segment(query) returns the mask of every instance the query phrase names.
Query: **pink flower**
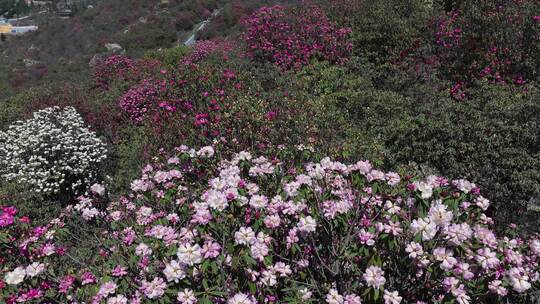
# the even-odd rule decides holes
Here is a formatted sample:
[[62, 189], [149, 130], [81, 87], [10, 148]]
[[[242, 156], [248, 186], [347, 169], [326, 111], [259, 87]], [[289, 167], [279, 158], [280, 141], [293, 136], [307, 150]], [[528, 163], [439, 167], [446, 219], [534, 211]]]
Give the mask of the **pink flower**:
[[119, 277], [125, 276], [127, 273], [127, 268], [120, 265], [118, 265], [111, 271], [112, 276]]
[[159, 298], [163, 295], [166, 288], [166, 284], [164, 280], [160, 277], [156, 277], [151, 281], [149, 282], [145, 280], [143, 281], [141, 286], [141, 290], [147, 298], [151, 299], [155, 299]]
[[75, 277], [71, 275], [67, 275], [60, 279], [58, 290], [61, 293], [67, 294], [68, 290], [72, 288], [74, 281], [75, 283]]
[[363, 278], [368, 286], [376, 289], [380, 289], [386, 282], [386, 280], [384, 277], [384, 273], [380, 267], [374, 266], [369, 266], [363, 275]]
[[211, 258], [216, 258], [220, 253], [221, 247], [217, 242], [213, 242], [209, 241], [210, 242], [205, 242], [202, 248], [201, 252], [204, 258], [206, 259]]
[[0, 214], [0, 227], [6, 227], [12, 225], [14, 222], [14, 217], [8, 213], [4, 212], [5, 213]]
[[94, 284], [96, 281], [96, 277], [90, 272], [84, 272], [81, 276], [81, 283], [83, 286], [89, 284]]

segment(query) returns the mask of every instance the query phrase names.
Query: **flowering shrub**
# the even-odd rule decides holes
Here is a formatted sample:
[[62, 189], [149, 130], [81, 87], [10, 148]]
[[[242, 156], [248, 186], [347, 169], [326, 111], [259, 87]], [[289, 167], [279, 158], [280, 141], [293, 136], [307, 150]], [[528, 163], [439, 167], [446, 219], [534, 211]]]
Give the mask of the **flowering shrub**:
[[438, 76], [450, 81], [454, 82], [449, 91], [451, 96], [457, 100], [463, 100], [467, 98], [467, 89], [473, 85], [475, 81], [483, 79], [496, 84], [508, 84], [521, 86], [538, 78], [538, 56], [540, 41], [540, 21], [535, 14], [540, 7], [537, 1], [524, 0], [526, 1], [483, 1], [463, 2], [459, 4], [452, 4], [449, 11], [440, 9], [429, 23], [430, 32], [428, 37], [422, 44], [418, 39], [414, 46], [402, 52], [399, 62], [410, 55], [409, 61], [412, 57], [418, 70], [418, 65], [437, 68]]
[[0, 299], [10, 304], [15, 303], [39, 301], [41, 304], [43, 300], [50, 301], [56, 298], [58, 293], [62, 293], [70, 287], [66, 284], [71, 276], [61, 276], [57, 268], [61, 265], [60, 258], [66, 254], [66, 248], [58, 244], [57, 240], [58, 236], [64, 234], [67, 230], [65, 226], [65, 220], [71, 217], [72, 211], [71, 207], [66, 208], [62, 213], [47, 224], [42, 226], [33, 226], [29, 217], [20, 215], [16, 207], [12, 206], [1, 206], [0, 211], [0, 259], [2, 266], [0, 273], [4, 279], [0, 281]]
[[263, 7], [250, 16], [245, 22], [248, 28], [245, 34], [245, 39], [247, 43], [248, 54], [256, 60], [272, 62], [284, 69], [297, 68], [308, 64], [314, 58], [326, 60], [336, 63], [342, 62], [352, 50], [352, 44], [346, 40], [351, 32], [351, 28], [339, 28], [326, 17], [323, 11], [319, 7], [312, 5], [300, 5], [292, 7], [275, 6], [271, 7]]
[[[498, 237], [491, 229], [493, 221], [484, 214], [490, 204], [475, 184], [464, 180], [451, 181], [435, 176], [419, 179], [374, 169], [367, 160], [348, 165], [325, 158], [317, 162], [297, 163], [310, 154], [305, 150], [299, 155], [285, 150], [268, 158], [241, 152], [228, 159], [220, 159], [219, 153], [210, 146], [195, 150], [184, 147], [177, 148], [178, 153], [162, 163], [147, 165], [141, 177], [131, 183], [131, 194], [109, 203], [106, 208], [99, 210], [101, 187], [93, 197], [80, 197], [73, 209], [86, 220], [110, 227], [99, 233], [100, 254], [94, 257], [89, 269], [61, 276], [53, 287], [55, 300], [67, 302], [82, 301], [117, 303], [167, 302], [194, 303], [386, 303], [483, 303], [530, 291], [539, 281], [540, 238], [528, 239], [510, 236]], [[11, 267], [4, 276], [9, 296], [16, 300], [28, 270], [8, 262]]]
[[148, 75], [160, 65], [160, 61], [149, 59], [134, 60], [128, 57], [121, 55], [111, 55], [93, 69], [93, 78], [96, 86], [102, 89], [109, 89], [113, 81], [121, 80], [131, 82], [135, 82]]
[[108, 88], [112, 79], [117, 78], [122, 78], [127, 76], [129, 72], [134, 66], [133, 60], [125, 56], [121, 55], [113, 55], [105, 59], [102, 63], [101, 63], [94, 68], [94, 80], [97, 86], [104, 88]]
[[165, 133], [175, 132], [172, 137], [178, 137], [182, 132], [200, 134], [206, 137], [217, 137], [224, 131], [220, 128], [221, 116], [228, 110], [230, 100], [244, 92], [242, 83], [236, 72], [228, 68], [190, 65], [176, 71], [162, 70], [153, 77], [144, 79], [121, 96], [118, 102], [121, 109], [133, 122], [139, 125], [146, 123], [158, 136]]
[[120, 98], [119, 103], [120, 108], [127, 114], [132, 121], [139, 123], [144, 119], [145, 114], [151, 110], [154, 106], [158, 104], [158, 89], [155, 84], [151, 79], [145, 79], [139, 84], [131, 88]]
[[219, 55], [225, 59], [227, 58], [228, 54], [236, 48], [236, 46], [233, 42], [221, 40], [213, 39], [215, 40], [209, 40], [197, 41], [193, 47], [190, 53], [182, 58], [181, 63], [185, 65], [190, 65], [192, 66], [206, 58], [207, 58], [211, 55]]
[[45, 194], [72, 193], [77, 193], [83, 190], [97, 179], [99, 166], [106, 157], [106, 151], [104, 143], [91, 131], [86, 127], [83, 120], [73, 107], [62, 108], [52, 107], [35, 112], [30, 120], [20, 121], [8, 127], [6, 131], [0, 132], [0, 171], [1, 177], [7, 180], [15, 180], [30, 185], [34, 191]]

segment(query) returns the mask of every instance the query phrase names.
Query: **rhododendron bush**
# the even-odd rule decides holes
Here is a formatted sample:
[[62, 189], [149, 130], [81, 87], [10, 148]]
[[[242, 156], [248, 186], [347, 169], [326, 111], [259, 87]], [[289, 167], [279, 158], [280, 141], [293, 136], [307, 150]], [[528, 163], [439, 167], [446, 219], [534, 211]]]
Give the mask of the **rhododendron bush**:
[[106, 90], [110, 88], [115, 81], [123, 81], [128, 83], [136, 82], [152, 74], [153, 71], [160, 66], [161, 62], [157, 60], [149, 59], [143, 59], [135, 60], [123, 55], [113, 55], [106, 58], [93, 68], [93, 77], [95, 85], [100, 88]]
[[300, 5], [287, 7], [282, 6], [264, 7], [260, 9], [244, 21], [247, 27], [245, 37], [249, 55], [257, 60], [271, 62], [284, 69], [297, 68], [309, 64], [312, 59], [318, 59], [327, 60], [334, 63], [339, 63], [346, 59], [352, 50], [352, 44], [346, 39], [351, 32], [351, 28], [338, 28], [334, 23], [330, 21], [319, 7], [312, 5]]
[[88, 186], [98, 179], [100, 166], [107, 157], [105, 145], [85, 124], [82, 118], [73, 107], [66, 107], [62, 109], [58, 107], [52, 107], [34, 112], [31, 119], [16, 122], [5, 131], [0, 131], [0, 177], [6, 180], [12, 180], [31, 186], [33, 191], [47, 195], [64, 193], [79, 194]]
[[521, 86], [531, 81], [537, 80], [539, 63], [538, 59], [540, 40], [540, 17], [538, 13], [539, 5], [538, 1], [524, 0], [519, 1], [509, 0], [507, 1], [467, 1], [453, 4], [445, 10], [438, 11], [428, 24], [430, 31], [427, 38], [422, 42], [418, 38], [412, 47], [402, 51], [399, 63], [403, 59], [412, 60], [415, 70], [420, 71], [426, 66], [433, 68], [428, 70], [428, 73], [436, 72], [441, 77], [446, 80], [450, 80], [454, 83], [449, 89], [451, 96], [459, 101], [468, 98], [467, 88], [473, 85], [475, 81], [483, 80], [502, 85], [514, 85]]
[[[53, 264], [41, 266], [41, 257], [47, 256], [47, 245], [31, 250], [25, 261], [3, 251], [3, 294], [9, 304], [31, 298], [43, 299], [47, 296], [60, 302], [115, 303], [350, 303], [480, 303], [511, 298], [537, 288], [539, 281], [540, 240], [537, 236], [527, 239], [511, 235], [497, 236], [492, 230], [493, 221], [485, 213], [490, 204], [475, 184], [465, 180], [449, 180], [434, 175], [423, 179], [376, 170], [367, 160], [348, 165], [325, 158], [319, 159], [309, 151], [278, 150], [265, 156], [254, 155], [244, 151], [225, 158], [217, 145], [194, 150], [181, 145], [171, 157], [146, 165], [140, 178], [131, 182], [131, 193], [111, 201], [104, 207], [104, 189], [94, 185], [91, 196], [79, 197], [75, 206], [69, 208], [72, 218], [80, 218], [101, 228], [95, 233], [100, 250], [89, 263], [66, 273], [55, 273]], [[21, 222], [14, 208], [4, 207], [0, 215], [3, 231]], [[54, 228], [32, 231], [33, 241], [43, 236], [53, 244]]]
[[[193, 67], [185, 70], [175, 71], [163, 70], [153, 77], [144, 79], [132, 87], [120, 97], [118, 104], [120, 108], [135, 124], [140, 125], [146, 123], [158, 133], [167, 130], [179, 132], [187, 131], [192, 129], [205, 136], [216, 136], [220, 133], [219, 123], [223, 112], [227, 110], [229, 100], [242, 92], [242, 82], [237, 77], [235, 72], [229, 69], [212, 68], [208, 69]], [[170, 124], [184, 125], [184, 127], [173, 128]]]

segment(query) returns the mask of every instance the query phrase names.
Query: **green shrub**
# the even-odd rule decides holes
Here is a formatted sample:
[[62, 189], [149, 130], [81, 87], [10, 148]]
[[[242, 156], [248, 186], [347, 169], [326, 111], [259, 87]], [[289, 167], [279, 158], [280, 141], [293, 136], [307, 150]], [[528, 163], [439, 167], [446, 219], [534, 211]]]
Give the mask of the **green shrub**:
[[[377, 89], [372, 80], [375, 76], [373, 67], [361, 62], [356, 58], [351, 61], [348, 67], [342, 66], [333, 66], [327, 63], [319, 63], [305, 69], [298, 74], [298, 81], [302, 86], [301, 90], [309, 94], [306, 98], [312, 100], [314, 107], [318, 109], [316, 114], [311, 117], [311, 122], [317, 126], [319, 141], [326, 147], [322, 149], [328, 153], [348, 159], [360, 156], [381, 165], [388, 162], [388, 152], [384, 145], [384, 130], [391, 128], [400, 128], [406, 112], [406, 103], [403, 96], [392, 91]], [[362, 68], [355, 69], [356, 64], [362, 65]]]
[[178, 46], [170, 48], [167, 48], [159, 50], [152, 50], [145, 53], [144, 57], [150, 59], [155, 59], [160, 61], [166, 65], [170, 67], [174, 67], [180, 64], [180, 60], [190, 51], [190, 47], [181, 45], [183, 46]]
[[403, 50], [410, 47], [414, 40], [418, 38], [431, 14], [431, 6], [422, 0], [404, 1], [395, 0], [379, 1], [345, 0], [337, 0], [335, 1], [320, 1], [327, 9], [329, 16], [343, 26], [351, 27], [353, 31], [352, 36], [354, 47], [354, 54], [364, 56], [372, 62], [380, 64], [387, 64]]
[[540, 95], [537, 89], [532, 89], [527, 93], [518, 93], [510, 89], [483, 83], [479, 88], [471, 91], [471, 101], [464, 103], [454, 102], [440, 94], [434, 94], [411, 105], [411, 116], [406, 122], [408, 128], [389, 130], [386, 145], [395, 154], [397, 162], [407, 162], [411, 161], [428, 164], [437, 169], [443, 174], [450, 177], [462, 176], [477, 183], [493, 200], [497, 217], [505, 222], [536, 224], [521, 220], [526, 211], [529, 200], [540, 195], [540, 106], [538, 102]]
[[[485, 195], [493, 198], [494, 205], [493, 214], [502, 224], [514, 222], [536, 229], [534, 220], [537, 215], [526, 211], [529, 200], [540, 197], [540, 116], [539, 91], [532, 87], [525, 93], [512, 88], [479, 82], [477, 89], [471, 90], [469, 102], [458, 102], [450, 98], [446, 92], [440, 90], [446, 83], [434, 82], [430, 79], [413, 80], [399, 73], [387, 78], [394, 84], [378, 83], [379, 72], [378, 67], [354, 58], [347, 66], [332, 66], [325, 63], [315, 64], [298, 74], [299, 82], [319, 111], [311, 117], [311, 122], [317, 126], [319, 141], [326, 146], [325, 151], [334, 150], [334, 154], [343, 156], [358, 155], [382, 164], [389, 169], [394, 169], [402, 165], [415, 164], [450, 178], [464, 177], [478, 184], [483, 190]], [[525, 215], [529, 220], [522, 220]]]

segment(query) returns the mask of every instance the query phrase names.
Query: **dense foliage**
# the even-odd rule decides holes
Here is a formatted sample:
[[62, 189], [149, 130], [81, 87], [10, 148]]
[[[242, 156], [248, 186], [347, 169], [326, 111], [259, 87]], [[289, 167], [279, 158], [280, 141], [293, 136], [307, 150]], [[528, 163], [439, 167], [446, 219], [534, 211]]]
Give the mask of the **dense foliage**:
[[272, 62], [285, 69], [300, 67], [306, 65], [314, 58], [323, 59], [335, 63], [342, 62], [352, 50], [352, 44], [346, 40], [351, 31], [347, 28], [337, 28], [335, 24], [329, 21], [322, 10], [316, 6], [302, 6], [286, 7], [278, 6], [262, 8], [248, 18], [246, 22], [248, 27], [246, 35], [248, 54], [258, 60]]
[[[79, 197], [73, 211], [87, 221], [104, 222], [105, 231], [99, 233], [100, 255], [93, 264], [67, 275], [56, 273], [57, 279], [50, 281], [43, 276], [47, 266], [40, 260], [58, 254], [58, 244], [54, 244], [55, 230], [49, 225], [7, 246], [16, 246], [26, 254], [27, 263], [9, 263], [5, 277], [8, 304], [25, 298], [86, 299], [96, 303], [105, 300], [109, 303], [141, 303], [147, 300], [172, 302], [175, 297], [181, 303], [246, 303], [270, 302], [305, 303], [359, 303], [383, 298], [385, 303], [416, 302], [470, 303], [527, 291], [539, 280], [540, 239], [498, 238], [490, 228], [493, 221], [483, 213], [490, 204], [474, 183], [431, 176], [424, 180], [405, 178], [394, 172], [374, 170], [368, 160], [347, 165], [324, 158], [318, 162], [300, 163], [290, 161], [295, 153], [278, 152], [277, 158], [256, 157], [244, 151], [222, 160], [211, 145], [196, 150], [183, 146], [163, 163], [148, 164], [143, 170], [143, 175], [131, 183], [131, 194], [104, 205], [104, 189], [100, 184], [92, 187], [93, 197]], [[10, 234], [20, 224], [14, 207], [4, 207], [2, 225]], [[39, 243], [42, 234], [48, 234], [49, 243]], [[280, 154], [290, 160], [280, 161]]]
[[[0, 302], [12, 303], [283, 303], [390, 304], [413, 303], [533, 303], [538, 302], [540, 245], [540, 93], [538, 89], [540, 2], [527, 0], [475, 1], [433, 0], [239, 1], [139, 1], [111, 0], [77, 11], [72, 19], [52, 22], [40, 33], [7, 40], [20, 42], [21, 48], [7, 47], [0, 70], [0, 96], [11, 96], [0, 104], [0, 144], [0, 165], [0, 251]], [[58, 193], [25, 180], [48, 175], [45, 184], [58, 183], [67, 172], [84, 171], [88, 162], [57, 166], [62, 158], [90, 160], [93, 178], [64, 178]], [[25, 89], [30, 80], [42, 83], [46, 78], [70, 81]], [[43, 46], [51, 30], [71, 43], [52, 42], [50, 48]], [[125, 48], [105, 53], [104, 43], [118, 42]], [[193, 45], [176, 45], [198, 28]], [[47, 122], [34, 119], [47, 113]], [[59, 51], [56, 43], [69, 47]]]
[[106, 157], [106, 149], [104, 144], [95, 134], [86, 127], [82, 119], [73, 107], [67, 107], [63, 109], [56, 108], [48, 108], [35, 112], [32, 119], [18, 122], [10, 127], [4, 132], [0, 132], [0, 171], [2, 178], [28, 184], [32, 190], [46, 194], [77, 194], [82, 192], [97, 179], [99, 166]]

